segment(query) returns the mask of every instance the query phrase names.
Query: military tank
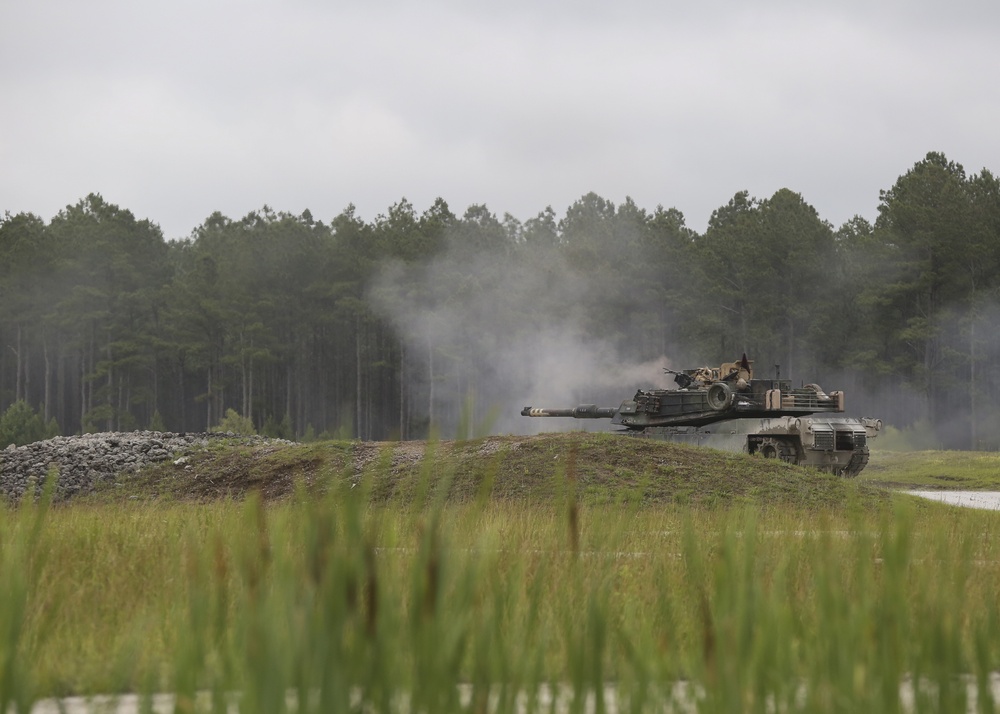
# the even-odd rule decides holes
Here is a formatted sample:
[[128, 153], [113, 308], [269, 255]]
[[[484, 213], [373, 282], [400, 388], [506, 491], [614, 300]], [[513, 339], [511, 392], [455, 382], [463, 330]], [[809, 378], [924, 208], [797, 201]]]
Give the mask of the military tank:
[[665, 370], [673, 375], [678, 388], [642, 390], [616, 408], [586, 404], [564, 409], [525, 407], [520, 414], [531, 417], [569, 417], [579, 419], [608, 419], [633, 435], [747, 453], [817, 468], [847, 477], [857, 476], [869, 460], [868, 440], [877, 436], [883, 424], [877, 419], [826, 416], [845, 412], [845, 396], [843, 391], [824, 392], [816, 383], [795, 388], [789, 379], [758, 379], [754, 377], [752, 362], [744, 354], [741, 360], [722, 364], [718, 369], [706, 367], [681, 371]]

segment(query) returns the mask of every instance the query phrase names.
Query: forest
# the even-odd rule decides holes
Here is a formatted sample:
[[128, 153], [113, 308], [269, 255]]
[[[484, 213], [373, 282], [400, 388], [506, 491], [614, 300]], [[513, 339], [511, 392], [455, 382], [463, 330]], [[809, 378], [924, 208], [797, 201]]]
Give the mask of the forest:
[[650, 212], [627, 198], [619, 205], [590, 192], [559, 214], [550, 206], [525, 221], [475, 204], [456, 214], [442, 197], [421, 212], [404, 198], [371, 221], [361, 220], [351, 204], [329, 222], [264, 207], [237, 220], [214, 212], [185, 239], [166, 241], [158, 225], [91, 193], [47, 221], [35, 214], [6, 212], [0, 221], [0, 411], [32, 409], [50, 433], [136, 430], [205, 431], [235, 412], [267, 435], [294, 438], [414, 439], [580, 427], [518, 417], [521, 406], [573, 406], [581, 402], [615, 406], [638, 388], [670, 384], [662, 368], [681, 369], [751, 357], [758, 376], [780, 376], [846, 391], [849, 414], [879, 417], [896, 428], [923, 430], [936, 448], [1000, 449], [1000, 182], [989, 170], [967, 175], [963, 167], [932, 151], [880, 193], [874, 224], [857, 216], [836, 229], [791, 188], [762, 199], [739, 192], [712, 213], [703, 235], [687, 227], [682, 212], [660, 205]]

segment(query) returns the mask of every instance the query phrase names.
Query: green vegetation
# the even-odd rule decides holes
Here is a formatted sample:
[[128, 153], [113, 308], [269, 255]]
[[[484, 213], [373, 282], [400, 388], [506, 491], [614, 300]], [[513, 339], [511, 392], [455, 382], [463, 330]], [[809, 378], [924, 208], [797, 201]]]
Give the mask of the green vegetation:
[[201, 500], [243, 496], [258, 489], [268, 501], [290, 496], [297, 482], [317, 491], [335, 484], [355, 484], [359, 475], [355, 463], [377, 468], [371, 478], [370, 498], [377, 503], [412, 499], [421, 490], [426, 458], [452, 477], [447, 482], [447, 498], [460, 503], [476, 500], [487, 483], [492, 498], [507, 501], [549, 501], [563, 488], [551, 475], [558, 472], [571, 479], [582, 504], [707, 506], [751, 502], [819, 508], [839, 506], [851, 498], [875, 505], [888, 499], [884, 491], [816, 471], [717, 450], [604, 433], [573, 432], [526, 437], [491, 437], [464, 441], [367, 444], [341, 441], [231, 448], [223, 442], [198, 453], [179, 466], [169, 461], [147, 470], [114, 489], [119, 498]]
[[890, 452], [880, 450], [873, 453], [871, 460], [860, 478], [865, 481], [899, 487], [963, 490], [1000, 490], [1000, 454], [991, 452], [934, 451]]
[[58, 435], [59, 431], [58, 426], [52, 419], [47, 425], [42, 417], [22, 400], [13, 402], [0, 417], [0, 448], [5, 448], [8, 444], [22, 445], [46, 439]]
[[257, 435], [255, 427], [250, 419], [239, 414], [233, 409], [226, 409], [226, 414], [217, 426], [214, 427], [209, 431], [223, 433], [230, 433], [238, 435]]
[[[992, 711], [988, 678], [1000, 665], [1000, 619], [994, 586], [1000, 573], [1000, 516], [890, 496], [869, 486], [775, 463], [637, 440], [573, 434], [514, 441], [489, 439], [427, 445], [414, 455], [400, 444], [372, 450], [359, 443], [335, 442], [277, 449], [213, 446], [187, 464], [140, 478], [128, 490], [58, 507], [28, 502], [0, 514], [0, 639], [0, 708], [55, 694], [135, 691], [176, 693], [180, 712], [196, 701], [216, 712], [237, 692], [240, 712], [286, 712], [289, 694], [302, 711], [481, 711], [549, 710], [541, 698], [554, 691], [579, 712], [588, 697], [613, 696], [620, 711], [649, 711], [697, 699], [699, 711], [897, 712], [907, 681], [918, 711], [966, 711], [968, 681], [979, 686], [980, 706]], [[212, 476], [230, 487], [184, 495]], [[239, 473], [256, 478], [246, 499], [236, 486]], [[782, 485], [762, 492], [755, 480], [770, 477]]]

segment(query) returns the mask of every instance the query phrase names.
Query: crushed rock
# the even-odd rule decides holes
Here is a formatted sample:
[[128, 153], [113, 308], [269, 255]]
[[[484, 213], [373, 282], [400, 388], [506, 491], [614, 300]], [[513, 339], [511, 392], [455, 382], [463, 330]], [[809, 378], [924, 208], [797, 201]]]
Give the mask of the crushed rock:
[[11, 502], [19, 502], [31, 486], [38, 492], [53, 468], [57, 474], [54, 498], [59, 501], [88, 492], [101, 482], [114, 482], [151, 464], [169, 459], [180, 460], [186, 452], [208, 444], [211, 440], [223, 438], [249, 445], [269, 443], [294, 443], [258, 436], [240, 436], [230, 433], [182, 433], [148, 431], [110, 432], [58, 437], [21, 446], [11, 445], [0, 451], [0, 496]]

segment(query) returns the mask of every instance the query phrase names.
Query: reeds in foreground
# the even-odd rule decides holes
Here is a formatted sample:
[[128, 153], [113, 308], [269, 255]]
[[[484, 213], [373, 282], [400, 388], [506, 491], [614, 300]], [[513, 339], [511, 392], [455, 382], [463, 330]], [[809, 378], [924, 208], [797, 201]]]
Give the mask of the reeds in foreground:
[[72, 693], [172, 692], [177, 711], [334, 712], [549, 711], [561, 702], [566, 711], [863, 712], [995, 710], [988, 679], [999, 663], [997, 515], [899, 503], [886, 509], [776, 510], [758, 502], [710, 509], [580, 504], [572, 472], [559, 477], [564, 498], [538, 504], [484, 499], [458, 504], [447, 502], [448, 481], [428, 466], [418, 502], [373, 503], [365, 488], [341, 479], [319, 498], [301, 491], [288, 503], [268, 506], [255, 497], [236, 503], [49, 507], [47, 498], [0, 512], [0, 711], [28, 712], [35, 698]]

